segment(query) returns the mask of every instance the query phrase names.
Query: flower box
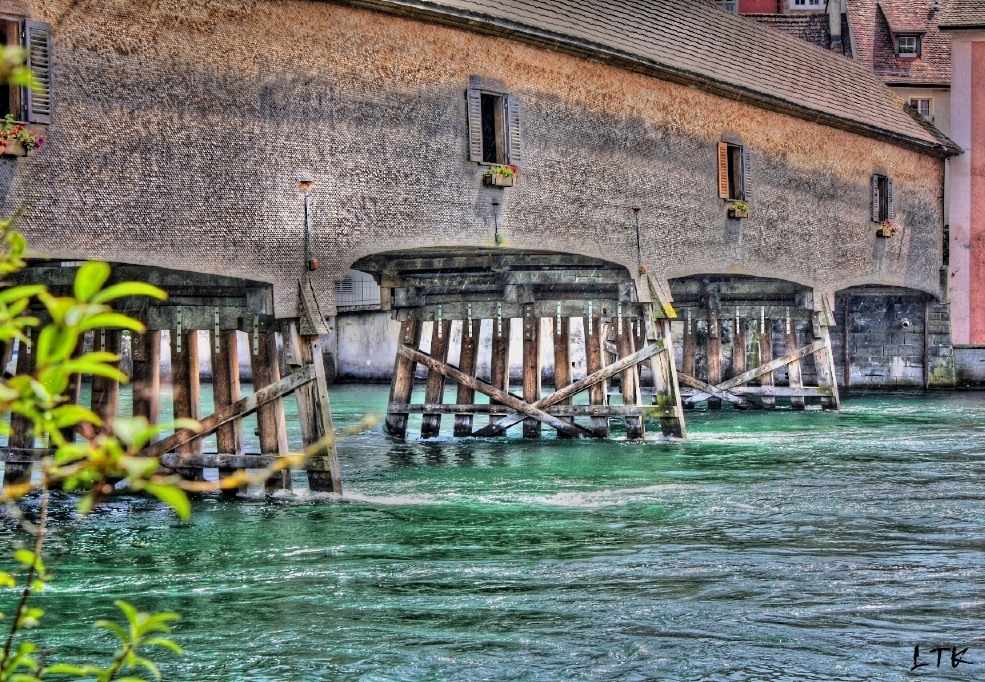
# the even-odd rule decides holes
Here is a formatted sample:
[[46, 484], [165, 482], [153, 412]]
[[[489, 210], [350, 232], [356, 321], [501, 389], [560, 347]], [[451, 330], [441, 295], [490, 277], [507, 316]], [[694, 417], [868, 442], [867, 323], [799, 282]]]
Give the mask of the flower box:
[[736, 218], [740, 219], [749, 217], [749, 213], [748, 209], [743, 210], [743, 209], [730, 208], [727, 215], [731, 218]]
[[23, 144], [17, 140], [10, 139], [3, 141], [5, 144], [1, 153], [3, 156], [20, 157], [27, 156], [29, 153]]
[[877, 236], [881, 238], [889, 238], [895, 236], [899, 231], [899, 226], [888, 220], [880, 224], [877, 230]]
[[500, 174], [487, 173], [483, 177], [483, 185], [491, 187], [514, 187], [516, 178], [512, 175], [509, 176]]

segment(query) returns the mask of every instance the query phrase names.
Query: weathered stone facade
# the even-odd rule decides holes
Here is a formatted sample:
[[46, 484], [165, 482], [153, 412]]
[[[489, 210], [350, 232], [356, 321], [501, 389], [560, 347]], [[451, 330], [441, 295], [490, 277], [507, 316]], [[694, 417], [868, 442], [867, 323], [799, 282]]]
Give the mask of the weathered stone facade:
[[[931, 155], [558, 52], [463, 30], [331, 3], [200, 0], [178, 4], [140, 0], [89, 0], [73, 7], [61, 0], [15, 7], [7, 0], [0, 8], [53, 22], [55, 121], [45, 132], [48, 142], [34, 158], [0, 161], [6, 212], [25, 202], [21, 226], [33, 245], [56, 259], [94, 258], [227, 275], [274, 283], [275, 312], [280, 317], [297, 315], [296, 283], [304, 268], [303, 202], [296, 183], [299, 171], [313, 173], [314, 254], [322, 264], [312, 279], [326, 312], [333, 311], [334, 283], [356, 259], [383, 250], [493, 245], [496, 223], [508, 247], [545, 249], [603, 258], [637, 271], [634, 207], [640, 208], [641, 260], [659, 280], [701, 273], [736, 273], [793, 280], [827, 293], [862, 284], [896, 285], [939, 295], [942, 231], [943, 161]], [[473, 73], [521, 99], [524, 156], [517, 187], [505, 190], [481, 187], [482, 167], [467, 160], [466, 88]], [[726, 137], [752, 149], [751, 217], [731, 220], [717, 192], [716, 147]], [[878, 240], [870, 216], [870, 176], [876, 171], [894, 177], [899, 237]]]

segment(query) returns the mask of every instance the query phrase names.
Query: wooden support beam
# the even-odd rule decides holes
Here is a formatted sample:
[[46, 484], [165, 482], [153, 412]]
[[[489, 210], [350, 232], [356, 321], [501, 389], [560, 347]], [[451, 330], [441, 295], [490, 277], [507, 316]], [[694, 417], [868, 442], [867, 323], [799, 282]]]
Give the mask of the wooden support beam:
[[418, 363], [435, 369], [455, 381], [469, 384], [473, 389], [526, 416], [533, 417], [560, 431], [564, 431], [576, 436], [581, 435], [581, 430], [576, 427], [546, 413], [536, 407], [525, 402], [478, 379], [467, 376], [456, 369], [438, 361], [423, 353], [402, 345], [398, 350], [399, 353], [413, 359]]
[[[624, 405], [642, 405], [642, 397], [639, 384], [639, 377], [636, 364], [625, 369], [621, 374], [621, 391]], [[620, 359], [633, 356], [635, 352], [633, 344], [634, 336], [631, 325], [631, 320], [623, 319], [621, 330], [618, 321], [614, 326], [616, 337], [616, 343]], [[644, 427], [642, 419], [637, 416], [626, 416], [625, 421], [627, 438], [631, 440], [644, 439]]]
[[[523, 327], [523, 400], [528, 404], [533, 404], [540, 400], [541, 386], [540, 347], [540, 319], [534, 315], [533, 304], [526, 304], [524, 308]], [[538, 438], [541, 434], [541, 422], [534, 418], [526, 418], [523, 423], [523, 438]]]
[[[421, 321], [416, 317], [410, 317], [401, 324], [398, 345], [398, 352], [396, 356], [390, 394], [389, 403], [409, 403], [413, 388], [414, 376], [416, 369], [416, 363], [411, 359], [399, 354], [399, 347], [409, 347], [416, 350], [420, 344], [422, 329]], [[388, 414], [385, 423], [386, 429], [390, 435], [403, 439], [406, 435], [408, 415], [394, 414]]]
[[[108, 428], [117, 415], [120, 387], [120, 382], [115, 379], [99, 376], [93, 376], [91, 386], [91, 409], [102, 418]], [[122, 350], [122, 332], [118, 329], [96, 329], [94, 333], [94, 350], [114, 353], [119, 358]], [[119, 366], [119, 360], [114, 365]]]
[[[662, 351], [666, 347], [663, 342], [659, 341], [644, 348], [630, 356], [605, 367], [570, 385], [538, 401], [532, 407], [540, 409], [554, 405], [592, 387], [601, 385], [610, 377], [628, 368], [645, 361]], [[494, 435], [523, 420], [524, 415], [512, 414], [472, 434], [477, 437]], [[573, 425], [577, 429], [591, 435], [595, 435], [594, 431], [586, 431], [577, 425]]]
[[[262, 406], [293, 392], [299, 387], [314, 381], [315, 377], [314, 368], [309, 366], [284, 378], [273, 384], [265, 387], [223, 409], [199, 421], [202, 429], [199, 433], [184, 429], [178, 431], [167, 438], [150, 445], [139, 453], [140, 456], [159, 457], [169, 451], [178, 450], [179, 454], [188, 452], [188, 448], [181, 448], [191, 441], [198, 440], [215, 432], [219, 427], [236, 419], [240, 419], [252, 413]], [[200, 454], [200, 452], [192, 452], [191, 454]]]
[[819, 347], [814, 357], [818, 385], [823, 388], [828, 388], [832, 391], [830, 398], [822, 398], [821, 404], [824, 409], [840, 410], [840, 399], [837, 384], [834, 379], [835, 371], [831, 349], [829, 328], [820, 324], [820, 313], [815, 313], [811, 327], [815, 342]]
[[142, 334], [132, 338], [133, 386], [133, 415], [145, 417], [151, 425], [159, 423], [160, 370], [161, 332], [157, 330], [149, 330]]
[[747, 343], [746, 320], [742, 318], [735, 318], [734, 322], [732, 368], [731, 373], [733, 377], [743, 374], [746, 370], [746, 351]]
[[684, 438], [686, 434], [686, 427], [683, 416], [683, 407], [675, 364], [674, 351], [671, 321], [664, 318], [654, 321], [652, 308], [648, 307], [644, 320], [646, 337], [650, 344], [656, 345], [660, 340], [668, 351], [651, 356], [651, 372], [653, 376], [656, 405], [672, 413], [661, 418], [661, 428], [663, 436], [669, 438]]
[[[451, 326], [451, 321], [432, 322], [432, 330], [430, 356], [446, 364], [450, 344]], [[425, 403], [432, 404], [439, 404], [443, 402], [443, 398], [445, 386], [445, 376], [431, 368], [428, 372], [425, 393]], [[440, 435], [441, 413], [435, 414], [425, 414], [422, 418], [420, 434], [422, 438], [433, 438]]]
[[846, 295], [844, 299], [843, 347], [843, 385], [846, 391], [850, 389], [851, 385], [851, 335], [850, 331], [851, 323], [850, 318], [852, 299], [852, 295]]
[[[831, 395], [830, 388], [810, 387], [793, 388], [781, 386], [764, 387], [760, 386], [738, 386], [730, 388], [728, 392], [735, 396], [756, 396], [765, 394], [783, 398], [800, 397], [827, 397]], [[701, 388], [684, 392], [696, 395], [705, 392]], [[752, 403], [752, 407], [760, 407]]]
[[[33, 449], [36, 437], [32, 421], [18, 414], [11, 414], [11, 430], [8, 439], [8, 447], [19, 449]], [[22, 340], [18, 340], [17, 362], [15, 371], [15, 375], [33, 374], [36, 366], [34, 348]], [[27, 463], [21, 463], [7, 462], [5, 465], [3, 481], [4, 486], [26, 482], [31, 477], [31, 465]], [[32, 341], [36, 335], [37, 330], [28, 328], [27, 333], [32, 334]]]
[[[712, 308], [708, 312], [709, 317], [708, 322], [707, 360], [708, 366], [708, 384], [715, 385], [721, 382], [721, 341], [719, 317], [717, 309]], [[712, 395], [707, 400], [708, 409], [720, 409], [723, 401], [718, 396]]]
[[[930, 314], [931, 299], [927, 296], [924, 301], [923, 330], [923, 386], [924, 390], [930, 389], [931, 367], [931, 353]], [[847, 309], [846, 311], [846, 328], [847, 326]]]
[[316, 397], [316, 419], [319, 439], [329, 437], [328, 442], [319, 452], [310, 458], [307, 473], [310, 491], [319, 492], [333, 492], [339, 495], [343, 493], [340, 467], [328, 391], [327, 375], [324, 365], [324, 356], [317, 336], [305, 337], [309, 345], [315, 376], [314, 386]]
[[[498, 318], [492, 320], [493, 329], [492, 333], [490, 371], [490, 384], [495, 388], [504, 392], [509, 392], [509, 354], [511, 318]], [[504, 413], [490, 415], [490, 424], [496, 422]]]
[[[198, 332], [194, 330], [187, 330], [180, 333], [172, 333], [171, 354], [173, 397], [173, 413], [175, 418], [201, 419], [200, 406], [200, 389]], [[177, 446], [181, 454], [200, 454], [202, 450], [201, 439], [181, 439]], [[188, 480], [203, 480], [202, 468], [190, 467], [175, 470]], [[161, 442], [169, 442], [174, 436]], [[180, 351], [177, 343], [180, 338]], [[170, 448], [160, 451], [165, 452]]]
[[694, 322], [689, 316], [684, 319], [684, 329], [682, 345], [682, 364], [681, 373], [694, 377], [695, 372], [696, 331]]
[[[237, 331], [219, 331], [219, 338], [216, 339], [214, 331], [210, 332], [210, 343], [212, 374], [213, 399], [214, 409], [218, 411], [241, 399], [238, 360]], [[222, 425], [216, 431], [217, 448], [219, 452], [241, 455], [244, 451], [244, 438], [242, 420], [238, 419]], [[219, 468], [219, 477], [226, 477], [235, 473], [235, 469]], [[223, 495], [234, 496], [239, 492], [235, 489], [223, 489]]]
[[[801, 364], [799, 360], [795, 360], [787, 365], [789, 387], [793, 389], [798, 389], [803, 387]], [[796, 327], [795, 320], [789, 319], [785, 319], [786, 353], [793, 353], [798, 347]], [[791, 408], [797, 411], [804, 410], [806, 406], [804, 398], [800, 396], [790, 396]]]
[[[762, 327], [759, 331], [759, 354], [761, 366], [766, 365], [771, 362], [773, 358], [772, 345], [772, 320], [768, 318], [764, 318]], [[766, 371], [760, 377], [762, 387], [770, 387], [774, 385], [773, 371]], [[762, 407], [765, 409], [775, 409], [775, 398], [770, 395], [762, 395]]]
[[[554, 384], [555, 392], [563, 389], [571, 384], [570, 335], [570, 318], [564, 317], [554, 317], [552, 321], [552, 337], [554, 353]], [[568, 398], [557, 403], [561, 405], [570, 405], [572, 399]], [[573, 423], [573, 418], [567, 418], [563, 420]], [[558, 434], [562, 437], [569, 437], [564, 434]]]
[[[567, 420], [577, 416], [585, 417], [596, 416], [618, 417], [633, 416], [642, 416], [658, 418], [673, 414], [673, 410], [653, 405], [608, 406], [574, 405], [567, 404], [550, 406], [542, 408], [545, 413]], [[421, 413], [436, 412], [444, 414], [454, 414], [465, 411], [475, 414], [489, 414], [494, 407], [487, 404], [397, 404], [388, 406], [388, 410], [398, 413]]]
[[[254, 392], [277, 383], [281, 380], [277, 348], [276, 332], [258, 332], [256, 339], [249, 335], [252, 380]], [[286, 422], [282, 397], [261, 405], [256, 409], [261, 454], [274, 456], [288, 454], [288, 447], [286, 435]], [[267, 491], [291, 488], [290, 472], [285, 470], [273, 476], [264, 483]], [[254, 343], [258, 351], [253, 354]]]
[[[593, 376], [602, 371], [605, 366], [602, 353], [602, 335], [603, 331], [600, 318], [583, 317], [586, 352], [586, 367], [588, 376]], [[604, 407], [607, 403], [607, 394], [605, 381], [591, 385], [589, 392], [589, 400], [591, 405]], [[591, 421], [591, 431], [597, 438], [609, 438], [609, 423], [607, 417], [593, 417]]]
[[[460, 352], [459, 368], [462, 373], [474, 378], [477, 370], [479, 350], [479, 337], [481, 325], [481, 321], [477, 319], [462, 321], [461, 347]], [[471, 413], [456, 414], [454, 432], [455, 437], [466, 437], [472, 433], [473, 425], [473, 417]], [[470, 404], [474, 402], [475, 390], [464, 384], [457, 384], [457, 404]]]
[[[70, 376], [68, 387], [66, 388], [65, 395], [67, 397], [69, 404], [79, 405], [81, 400], [82, 377], [81, 374], [75, 373]], [[61, 430], [62, 437], [68, 442], [74, 442], [76, 438], [76, 429], [73, 427], [67, 427]], [[84, 334], [79, 336], [78, 341], [72, 355], [76, 359], [82, 356], [84, 348]], [[138, 388], [135, 383], [133, 403], [134, 411], [137, 407], [137, 402]], [[134, 416], [139, 414], [135, 411]], [[136, 367], [136, 359], [134, 362]]]
[[742, 409], [749, 409], [757, 406], [750, 402], [728, 391], [723, 390], [695, 378], [679, 372], [678, 377], [680, 382], [691, 387], [698, 389], [699, 392], [691, 395], [689, 401], [696, 403], [714, 397], [731, 403]]

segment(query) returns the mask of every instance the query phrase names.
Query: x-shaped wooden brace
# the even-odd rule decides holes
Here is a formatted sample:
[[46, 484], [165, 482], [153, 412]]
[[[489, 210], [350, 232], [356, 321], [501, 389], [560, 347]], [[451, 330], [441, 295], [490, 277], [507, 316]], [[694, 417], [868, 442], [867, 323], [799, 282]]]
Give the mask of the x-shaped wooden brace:
[[711, 397], [717, 397], [730, 402], [739, 407], [749, 408], [760, 407], [755, 403], [730, 393], [731, 389], [748, 382], [825, 348], [827, 344], [823, 341], [816, 341], [810, 345], [797, 350], [719, 384], [713, 386], [682, 373], [677, 374], [681, 382], [699, 390], [699, 392], [687, 398], [688, 403], [696, 403]]
[[572, 384], [533, 404], [529, 404], [485, 382], [461, 372], [456, 368], [441, 362], [422, 352], [404, 345], [399, 346], [398, 353], [451, 379], [467, 386], [516, 411], [473, 433], [472, 436], [488, 436], [495, 435], [528, 417], [534, 418], [563, 433], [573, 436], [593, 436], [592, 432], [578, 425], [567, 422], [544, 412], [543, 408], [553, 405], [648, 359], [664, 349], [664, 342], [659, 340], [579, 381]]

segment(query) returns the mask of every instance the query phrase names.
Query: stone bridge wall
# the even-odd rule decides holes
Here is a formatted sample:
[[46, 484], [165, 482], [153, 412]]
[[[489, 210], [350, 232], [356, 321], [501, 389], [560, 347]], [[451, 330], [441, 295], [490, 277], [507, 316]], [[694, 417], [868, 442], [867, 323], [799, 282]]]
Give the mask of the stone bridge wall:
[[[235, 276], [274, 283], [277, 316], [296, 315], [296, 282], [303, 269], [303, 206], [296, 174], [309, 169], [316, 181], [312, 196], [315, 255], [322, 263], [313, 280], [327, 313], [333, 309], [334, 283], [356, 259], [379, 251], [430, 246], [492, 245], [497, 221], [510, 246], [578, 253], [638, 267], [633, 207], [640, 207], [642, 261], [659, 280], [699, 273], [737, 273], [789, 279], [827, 291], [868, 283], [899, 285], [938, 294], [941, 256], [943, 162], [920, 153], [630, 72], [535, 47], [328, 2], [235, 0], [191, 0], [181, 3], [145, 0], [84, 0], [70, 9], [68, 0], [2, 1], [0, 9], [59, 23], [54, 30], [55, 123], [46, 129], [47, 144], [33, 159], [0, 159], [0, 187], [8, 213], [25, 201], [21, 226], [33, 245], [56, 258], [93, 258]], [[517, 188], [482, 189], [480, 166], [467, 160], [466, 88], [471, 74], [498, 81], [522, 103], [523, 159]], [[728, 219], [716, 185], [716, 142], [730, 134], [752, 150], [753, 196], [750, 219]], [[894, 177], [900, 237], [877, 240], [870, 218], [869, 176], [877, 170]]]

